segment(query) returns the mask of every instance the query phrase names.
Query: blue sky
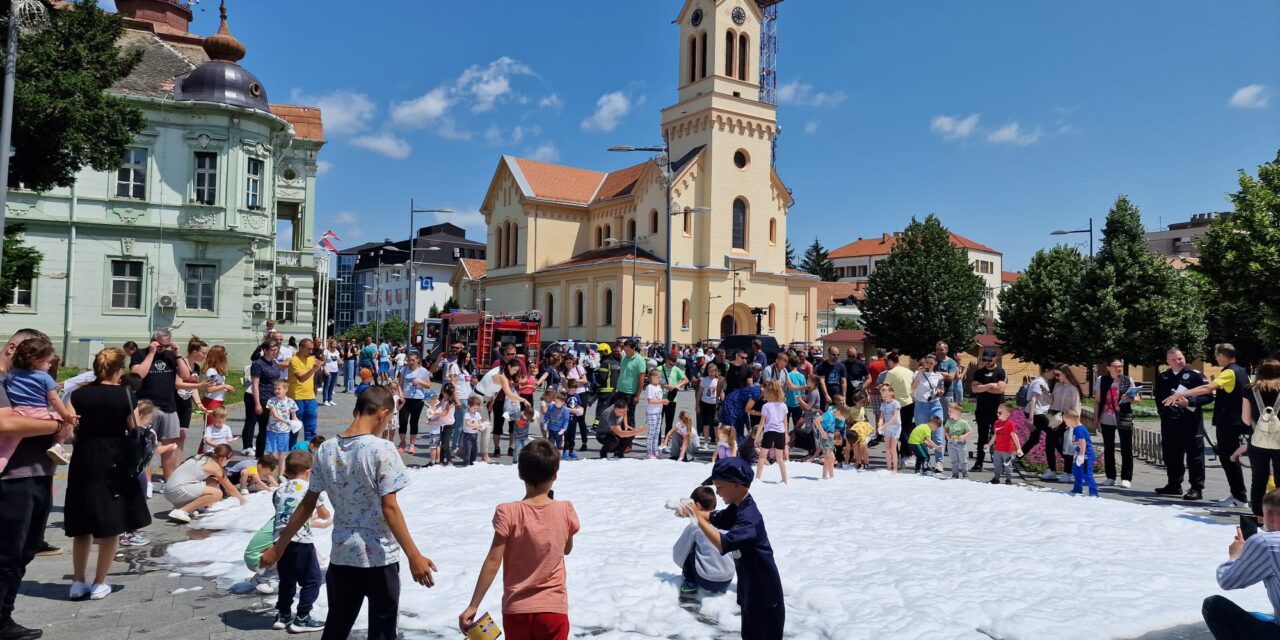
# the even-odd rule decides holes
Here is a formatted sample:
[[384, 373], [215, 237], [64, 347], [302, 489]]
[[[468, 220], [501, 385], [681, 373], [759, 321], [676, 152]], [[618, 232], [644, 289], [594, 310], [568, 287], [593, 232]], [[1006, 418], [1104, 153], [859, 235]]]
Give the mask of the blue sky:
[[[936, 212], [950, 229], [1003, 251], [1007, 270], [1021, 269], [1036, 249], [1053, 244], [1051, 229], [1083, 227], [1092, 215], [1098, 225], [1118, 193], [1126, 193], [1142, 209], [1147, 228], [1230, 207], [1224, 196], [1235, 189], [1236, 173], [1274, 158], [1280, 143], [1280, 4], [1270, 0], [1235, 1], [924, 2], [791, 0], [780, 5], [778, 68], [782, 128], [777, 168], [798, 199], [789, 217], [789, 237], [799, 253], [818, 234], [827, 248], [901, 228], [912, 217]], [[610, 144], [657, 144], [659, 110], [675, 101], [678, 0], [515, 2], [339, 2], [335, 0], [230, 0], [231, 31], [249, 46], [243, 65], [262, 79], [271, 100], [322, 106], [328, 135], [317, 198], [319, 229], [332, 228], [348, 244], [408, 235], [407, 205], [451, 207], [460, 212], [451, 218], [479, 238], [483, 226], [477, 211], [501, 153], [603, 170], [617, 169], [640, 159], [604, 151]], [[207, 34], [216, 29], [216, 2], [202, 0], [192, 31]]]

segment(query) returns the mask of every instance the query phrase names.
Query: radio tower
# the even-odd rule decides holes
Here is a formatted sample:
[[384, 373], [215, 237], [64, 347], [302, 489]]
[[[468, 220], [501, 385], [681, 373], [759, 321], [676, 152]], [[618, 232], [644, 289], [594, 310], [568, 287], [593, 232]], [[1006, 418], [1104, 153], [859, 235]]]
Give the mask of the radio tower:
[[[759, 82], [761, 93], [761, 101], [772, 106], [777, 104], [776, 88], [777, 84], [776, 70], [777, 40], [777, 34], [778, 4], [783, 0], [756, 0], [763, 14], [761, 26], [760, 51], [760, 73]], [[771, 161], [776, 161], [776, 155], [778, 135], [776, 132], [771, 145]]]

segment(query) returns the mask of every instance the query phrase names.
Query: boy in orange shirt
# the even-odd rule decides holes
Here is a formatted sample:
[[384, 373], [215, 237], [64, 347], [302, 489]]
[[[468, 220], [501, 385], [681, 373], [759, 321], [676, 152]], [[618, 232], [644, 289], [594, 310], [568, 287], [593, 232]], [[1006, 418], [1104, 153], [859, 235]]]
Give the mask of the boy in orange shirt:
[[490, 551], [485, 559], [469, 606], [459, 617], [459, 626], [464, 631], [474, 623], [480, 603], [504, 562], [502, 616], [507, 640], [566, 640], [569, 633], [568, 607], [564, 557], [572, 551], [574, 536], [581, 527], [572, 503], [553, 500], [550, 494], [558, 472], [560, 454], [548, 440], [538, 438], [524, 447], [517, 462], [519, 477], [525, 482], [526, 494], [522, 501], [498, 504], [493, 520], [495, 532]]

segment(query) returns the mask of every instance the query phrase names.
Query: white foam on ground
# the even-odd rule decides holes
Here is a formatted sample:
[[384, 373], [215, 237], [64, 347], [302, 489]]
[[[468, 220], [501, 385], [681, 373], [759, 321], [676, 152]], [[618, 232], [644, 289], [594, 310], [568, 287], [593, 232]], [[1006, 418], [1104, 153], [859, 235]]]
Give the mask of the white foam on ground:
[[[841, 471], [833, 481], [818, 481], [818, 466], [792, 464], [792, 485], [756, 482], [752, 490], [766, 521], [786, 593], [788, 638], [971, 638], [1087, 640], [1128, 637], [1199, 620], [1201, 599], [1218, 592], [1214, 574], [1234, 533], [1234, 527], [1208, 522], [1187, 511], [984, 483]], [[638, 636], [710, 639], [737, 633], [741, 623], [733, 593], [703, 600], [700, 620], [678, 606], [679, 568], [672, 563], [670, 547], [686, 523], [663, 507], [668, 499], [684, 497], [710, 473], [705, 464], [632, 460], [603, 462], [592, 460], [562, 465], [555, 495], [573, 502], [583, 525], [567, 560], [570, 610], [574, 637], [633, 638]], [[456, 636], [456, 616], [467, 604], [492, 536], [491, 520], [495, 504], [524, 496], [513, 466], [483, 465], [477, 467], [417, 469], [399, 499], [417, 544], [439, 566], [434, 589], [414, 585], [403, 562], [400, 627], [410, 636]], [[253, 576], [241, 560], [247, 540], [271, 516], [270, 495], [257, 493], [246, 506], [215, 511], [191, 526], [218, 530], [207, 538], [170, 545], [164, 564], [184, 574], [216, 578], [221, 589]], [[1261, 585], [1230, 595], [1239, 604], [1254, 611], [1271, 611]], [[501, 579], [499, 575], [480, 609], [500, 615]], [[321, 559], [329, 557], [329, 529], [314, 531]], [[765, 478], [777, 481], [777, 468], [769, 468]], [[323, 590], [316, 610], [325, 613]]]

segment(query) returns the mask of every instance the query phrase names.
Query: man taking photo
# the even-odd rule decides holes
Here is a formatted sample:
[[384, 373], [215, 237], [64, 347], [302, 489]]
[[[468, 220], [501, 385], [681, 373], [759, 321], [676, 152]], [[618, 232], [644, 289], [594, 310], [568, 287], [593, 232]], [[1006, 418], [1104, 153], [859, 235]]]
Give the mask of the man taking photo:
[[1276, 623], [1280, 615], [1280, 491], [1271, 491], [1264, 496], [1262, 502], [1264, 531], [1259, 530], [1246, 539], [1243, 531], [1237, 526], [1236, 537], [1228, 548], [1229, 559], [1218, 567], [1216, 574], [1219, 587], [1228, 590], [1243, 589], [1263, 581], [1273, 609], [1273, 618], [1264, 620], [1243, 609], [1227, 598], [1217, 595], [1206, 598], [1202, 606], [1202, 617], [1216, 640], [1273, 640], [1280, 637], [1280, 624]]

